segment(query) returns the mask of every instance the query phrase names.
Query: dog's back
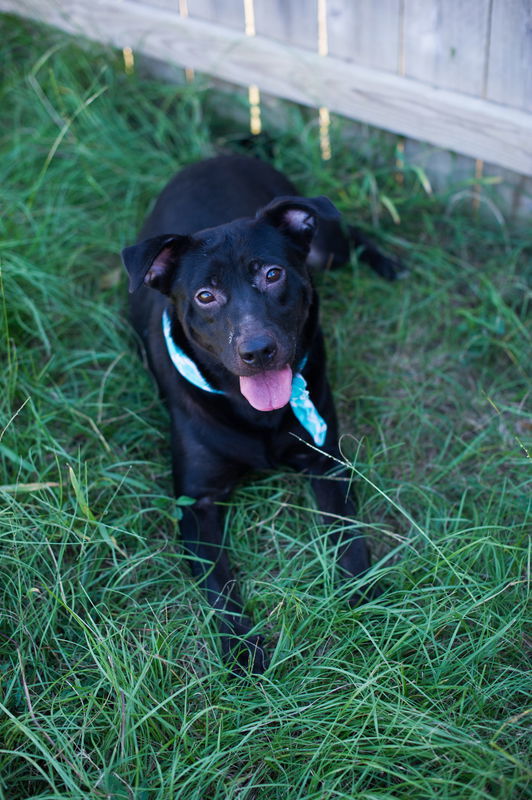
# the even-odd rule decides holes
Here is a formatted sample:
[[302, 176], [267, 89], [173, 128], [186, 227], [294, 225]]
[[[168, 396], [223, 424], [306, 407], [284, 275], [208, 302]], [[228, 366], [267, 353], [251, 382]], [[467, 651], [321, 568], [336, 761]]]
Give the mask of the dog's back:
[[298, 195], [297, 191], [288, 179], [267, 163], [253, 157], [236, 156], [221, 156], [187, 166], [170, 181], [160, 195], [138, 238], [143, 239], [166, 233], [188, 234], [207, 228], [226, 223], [241, 217], [253, 216], [256, 211], [279, 195]]

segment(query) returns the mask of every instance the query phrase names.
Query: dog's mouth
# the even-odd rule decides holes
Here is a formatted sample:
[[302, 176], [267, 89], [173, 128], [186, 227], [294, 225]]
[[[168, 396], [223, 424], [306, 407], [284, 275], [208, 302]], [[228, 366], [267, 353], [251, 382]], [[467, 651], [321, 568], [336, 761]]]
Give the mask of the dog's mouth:
[[264, 371], [250, 376], [240, 376], [240, 391], [254, 409], [261, 411], [270, 411], [284, 407], [290, 400], [292, 389], [292, 369], [287, 365], [281, 369]]

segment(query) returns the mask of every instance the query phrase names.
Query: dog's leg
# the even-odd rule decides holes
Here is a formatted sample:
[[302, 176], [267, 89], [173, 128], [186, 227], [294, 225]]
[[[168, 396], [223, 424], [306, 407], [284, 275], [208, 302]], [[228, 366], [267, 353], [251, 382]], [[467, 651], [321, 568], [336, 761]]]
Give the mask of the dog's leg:
[[221, 646], [224, 660], [236, 662], [238, 671], [249, 670], [256, 673], [262, 673], [267, 665], [260, 635], [250, 634], [253, 624], [243, 613], [243, 605], [230, 564], [224, 534], [225, 509], [223, 504], [229, 497], [232, 489], [242, 473], [242, 467], [220, 456], [196, 438], [186, 420], [181, 419], [175, 405], [172, 409], [171, 434], [172, 469], [175, 497], [184, 496], [197, 499], [194, 504], [183, 507], [183, 515], [180, 521], [180, 530], [182, 541], [189, 556], [193, 576], [204, 591], [211, 606], [216, 610], [221, 638]]
[[357, 228], [353, 226], [348, 226], [348, 233], [351, 244], [356, 248], [360, 249], [359, 258], [366, 263], [380, 276], [391, 281], [401, 278], [407, 274], [407, 270], [399, 259], [385, 255], [377, 246], [373, 241]]
[[265, 669], [266, 661], [260, 636], [249, 634], [253, 623], [242, 613], [243, 606], [230, 565], [223, 534], [224, 527], [223, 508], [210, 497], [204, 497], [191, 506], [186, 507], [180, 525], [182, 539], [188, 552], [191, 556], [191, 568], [193, 575], [205, 591], [208, 601], [217, 612], [219, 627], [222, 637], [221, 642], [224, 659], [229, 660], [234, 659], [241, 668], [260, 673]]
[[[341, 455], [333, 443], [337, 440], [335, 413], [330, 404], [328, 418], [329, 429], [325, 449], [334, 459], [305, 447], [293, 449], [291, 455], [287, 460], [288, 465], [308, 475], [318, 508], [322, 516], [323, 524], [329, 527], [331, 539], [338, 550], [338, 564], [345, 579], [362, 577], [370, 568], [370, 556], [368, 547], [361, 530], [356, 526], [356, 498], [350, 485], [349, 472], [345, 468], [332, 469], [335, 460], [341, 459]], [[376, 585], [369, 589], [362, 585], [349, 596], [349, 602], [354, 605], [364, 598], [377, 596], [380, 592]]]
[[313, 239], [307, 261], [308, 266], [315, 271], [341, 268], [349, 262], [351, 247], [359, 250], [359, 258], [366, 263], [380, 276], [387, 280], [392, 281], [407, 275], [408, 271], [399, 259], [385, 254], [368, 236], [356, 227], [351, 225], [343, 226], [336, 220], [330, 221], [322, 220]]
[[[369, 549], [361, 530], [357, 528], [355, 522], [356, 508], [348, 482], [348, 474], [343, 470], [330, 475], [330, 464], [322, 466], [318, 462], [312, 471], [311, 484], [318, 508], [322, 515], [323, 522], [330, 527], [332, 540], [338, 547], [338, 563], [345, 576], [354, 577], [364, 576], [370, 565]], [[364, 587], [354, 592], [351, 602], [356, 602], [366, 595]]]

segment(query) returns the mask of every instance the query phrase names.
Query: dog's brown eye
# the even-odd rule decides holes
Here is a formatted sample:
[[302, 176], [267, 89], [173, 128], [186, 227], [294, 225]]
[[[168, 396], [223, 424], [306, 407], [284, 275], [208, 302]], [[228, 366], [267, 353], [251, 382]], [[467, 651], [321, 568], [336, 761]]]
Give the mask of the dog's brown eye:
[[213, 293], [207, 290], [202, 290], [196, 294], [196, 300], [201, 304], [208, 304], [214, 301], [215, 297]]
[[270, 284], [277, 282], [281, 278], [282, 274], [282, 269], [277, 267], [271, 267], [266, 273], [266, 282]]

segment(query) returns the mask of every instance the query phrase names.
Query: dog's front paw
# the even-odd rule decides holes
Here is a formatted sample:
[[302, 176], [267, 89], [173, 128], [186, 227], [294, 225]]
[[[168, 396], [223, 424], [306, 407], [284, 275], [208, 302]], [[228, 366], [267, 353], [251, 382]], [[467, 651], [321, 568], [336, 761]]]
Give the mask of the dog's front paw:
[[378, 583], [374, 583], [374, 584], [361, 587], [352, 592], [348, 599], [349, 607], [354, 608], [360, 605], [376, 599], [383, 594], [383, 587]]
[[264, 649], [262, 636], [257, 635], [237, 640], [232, 648], [230, 657], [232, 658], [239, 671], [259, 675], [265, 671], [269, 663]]
[[224, 636], [222, 640], [222, 645], [223, 659], [232, 672], [240, 676], [247, 674], [260, 675], [265, 671], [269, 663], [264, 649], [263, 638], [259, 635], [244, 635], [240, 636]]

